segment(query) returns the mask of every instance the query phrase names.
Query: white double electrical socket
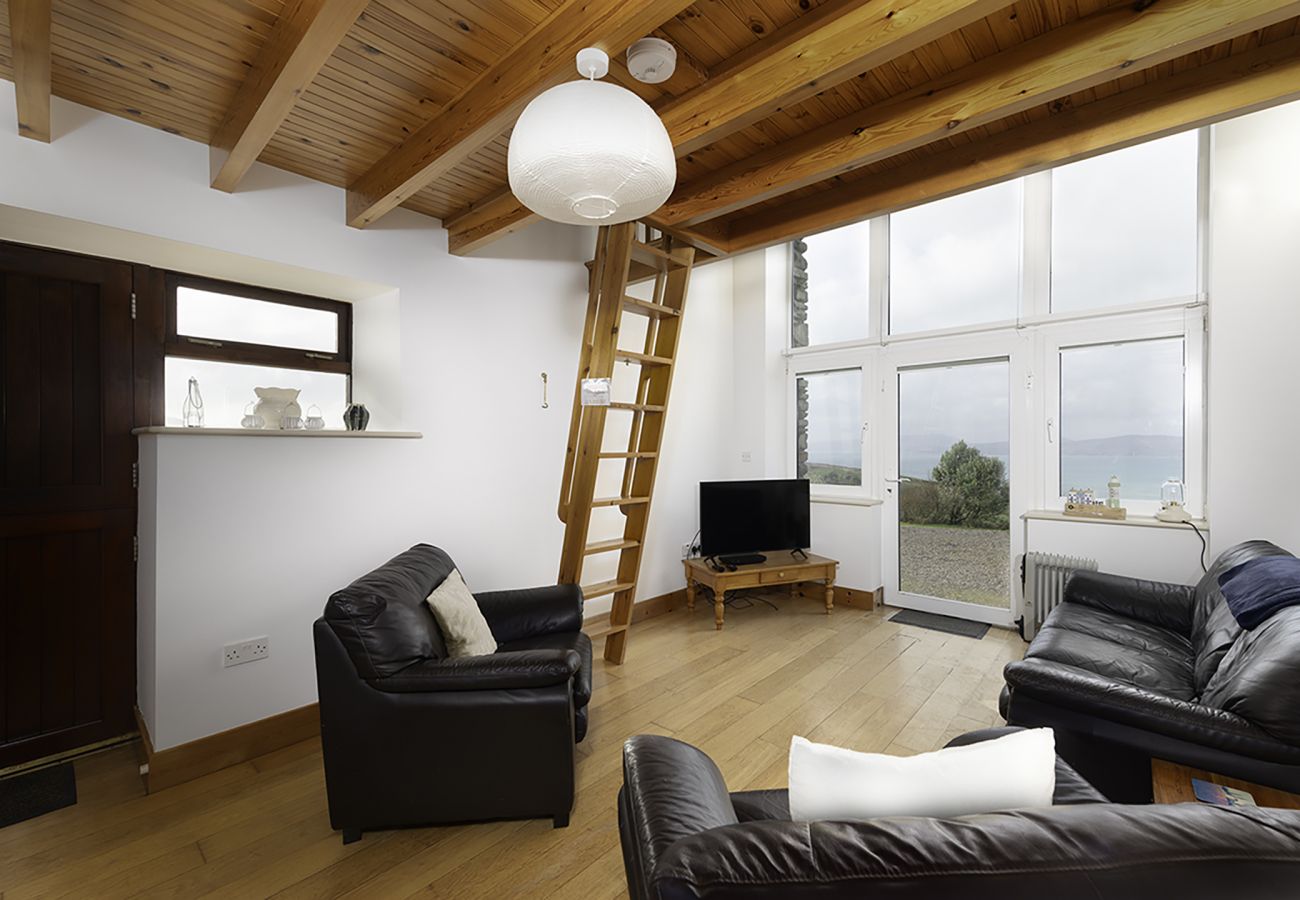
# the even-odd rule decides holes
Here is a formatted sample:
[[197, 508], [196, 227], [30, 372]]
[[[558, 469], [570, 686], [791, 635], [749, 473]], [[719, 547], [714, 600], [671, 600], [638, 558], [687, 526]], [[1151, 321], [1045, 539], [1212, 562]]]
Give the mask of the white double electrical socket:
[[226, 645], [223, 650], [223, 666], [228, 667], [242, 664], [265, 658], [269, 655], [269, 639], [266, 635], [246, 641]]

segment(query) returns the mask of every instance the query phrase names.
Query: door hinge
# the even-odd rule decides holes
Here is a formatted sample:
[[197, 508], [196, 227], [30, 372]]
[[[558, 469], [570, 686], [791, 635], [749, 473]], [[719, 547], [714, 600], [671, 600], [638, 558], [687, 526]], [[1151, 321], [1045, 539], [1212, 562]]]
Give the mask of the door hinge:
[[132, 464], [132, 489], [138, 489], [139, 481], [139, 466], [138, 461]]
[[138, 563], [139, 559], [139, 541], [138, 536], [133, 536], [133, 561]]
[[137, 294], [133, 291], [130, 296], [130, 316], [133, 321], [137, 318]]

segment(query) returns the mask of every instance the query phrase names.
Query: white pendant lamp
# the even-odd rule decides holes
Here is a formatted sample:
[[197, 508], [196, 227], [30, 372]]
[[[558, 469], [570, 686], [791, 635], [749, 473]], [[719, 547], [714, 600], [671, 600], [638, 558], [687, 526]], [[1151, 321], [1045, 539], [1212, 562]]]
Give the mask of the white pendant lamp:
[[660, 208], [672, 191], [676, 176], [675, 154], [665, 127], [651, 107], [633, 93], [617, 85], [597, 81], [608, 72], [608, 56], [598, 49], [588, 48], [577, 53], [578, 69], [585, 79], [550, 88], [528, 104], [515, 125], [508, 147], [508, 170], [511, 189], [522, 204], [544, 218], [572, 225], [614, 224], [638, 219]]

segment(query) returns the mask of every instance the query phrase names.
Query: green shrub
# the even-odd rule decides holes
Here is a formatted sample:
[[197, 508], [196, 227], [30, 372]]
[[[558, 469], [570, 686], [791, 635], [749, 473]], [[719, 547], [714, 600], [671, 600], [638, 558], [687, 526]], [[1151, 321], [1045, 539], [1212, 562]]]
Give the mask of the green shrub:
[[994, 457], [985, 456], [977, 449], [960, 440], [947, 450], [931, 473], [931, 481], [915, 479], [902, 483], [900, 516], [904, 522], [990, 529], [1005, 529], [1009, 527], [1009, 489], [1003, 463]]

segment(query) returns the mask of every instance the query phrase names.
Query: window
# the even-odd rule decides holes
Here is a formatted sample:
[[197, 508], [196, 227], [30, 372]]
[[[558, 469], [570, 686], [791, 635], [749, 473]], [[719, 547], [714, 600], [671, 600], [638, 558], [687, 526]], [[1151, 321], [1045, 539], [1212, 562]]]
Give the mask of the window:
[[1184, 338], [1172, 338], [1068, 348], [1060, 350], [1060, 490], [1092, 488], [1097, 497], [1105, 497], [1107, 483], [1112, 475], [1119, 476], [1121, 499], [1159, 500], [1161, 484], [1168, 478], [1184, 479]]
[[329, 429], [343, 428], [341, 416], [348, 402], [351, 367], [351, 309], [346, 303], [174, 274], [167, 278], [167, 327], [164, 372], [166, 422], [179, 426], [189, 378], [197, 378], [204, 403], [206, 427], [238, 427], [247, 407], [256, 402], [255, 387], [286, 387], [300, 389], [299, 402], [305, 414], [312, 405], [319, 407]]
[[1056, 313], [1184, 297], [1196, 294], [1198, 265], [1198, 133], [1193, 130], [1052, 170], [1051, 308]]
[[868, 335], [869, 222], [863, 222], [805, 238], [792, 244], [792, 263], [791, 346], [800, 347], [862, 339]]
[[796, 376], [796, 477], [807, 478], [814, 484], [862, 486], [862, 373], [859, 368], [832, 371], [803, 373]]
[[916, 207], [890, 216], [889, 330], [892, 334], [953, 328], [1015, 319], [1019, 310], [1022, 206], [1022, 182], [1014, 180]]

